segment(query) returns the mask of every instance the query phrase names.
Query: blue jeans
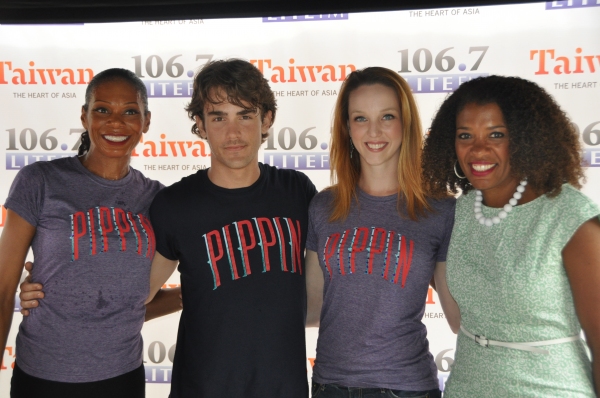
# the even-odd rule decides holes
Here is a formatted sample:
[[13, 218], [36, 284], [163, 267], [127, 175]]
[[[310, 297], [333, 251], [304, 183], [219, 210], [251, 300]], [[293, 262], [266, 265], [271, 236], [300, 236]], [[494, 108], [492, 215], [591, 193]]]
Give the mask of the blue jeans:
[[332, 384], [320, 384], [313, 381], [312, 384], [312, 398], [397, 398], [441, 398], [441, 391], [437, 389], [426, 391], [417, 391], [393, 390], [382, 388], [369, 388], [345, 387]]

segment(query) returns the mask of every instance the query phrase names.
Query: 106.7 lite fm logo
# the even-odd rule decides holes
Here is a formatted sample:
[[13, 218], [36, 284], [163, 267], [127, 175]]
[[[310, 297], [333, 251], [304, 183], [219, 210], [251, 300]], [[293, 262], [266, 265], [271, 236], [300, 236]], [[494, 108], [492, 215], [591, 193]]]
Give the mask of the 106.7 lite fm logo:
[[[73, 151], [77, 151], [80, 144], [80, 137], [84, 129], [80, 128], [70, 128], [68, 134], [58, 133], [56, 128], [46, 129], [40, 132], [32, 128], [25, 128], [21, 129], [11, 128], [6, 130], [8, 141], [8, 147], [6, 147], [6, 170], [19, 170], [29, 164], [39, 161], [47, 161], [63, 157], [69, 157], [74, 155]], [[75, 141], [74, 145], [65, 143], [59, 143], [57, 136], [68, 137], [70, 141]], [[77, 139], [70, 139], [74, 134]]]
[[577, 124], [573, 123], [575, 129], [579, 133], [584, 144], [583, 157], [583, 166], [592, 167], [600, 167], [600, 121], [596, 121], [590, 124], [589, 124], [581, 131]]
[[[144, 60], [141, 55], [133, 56], [134, 62], [134, 72], [146, 85], [149, 97], [173, 98], [178, 97], [191, 97], [193, 90], [193, 76], [196, 74], [194, 69], [186, 69], [181, 62], [183, 54], [178, 54], [165, 59], [158, 55], [150, 55]], [[193, 67], [198, 68], [211, 61], [213, 54], [199, 54], [195, 56], [195, 63], [201, 62]], [[172, 79], [166, 80], [161, 80], [165, 75]]]
[[[298, 131], [291, 127], [284, 127], [275, 132], [274, 128], [269, 129], [269, 135], [263, 147], [264, 151], [264, 163], [279, 168], [301, 170], [329, 170], [329, 156], [328, 145], [325, 141], [319, 144], [316, 133], [316, 127], [308, 127]], [[322, 151], [312, 151], [319, 146]], [[302, 150], [298, 152], [298, 148]]]
[[[434, 360], [438, 370], [438, 374], [439, 390], [444, 391], [446, 381], [449, 373], [454, 362], [454, 358], [447, 354], [455, 349], [452, 348], [441, 350], [436, 356]], [[441, 374], [445, 372], [447, 374]]]
[[[83, 128], [70, 128], [68, 133], [62, 132], [56, 128], [44, 129], [22, 128], [24, 129], [11, 128], [7, 130], [8, 145], [6, 149], [6, 170], [18, 170], [37, 161], [48, 161], [59, 158], [73, 156], [78, 149]], [[142, 136], [139, 143], [132, 153], [132, 157], [155, 158], [187, 158], [194, 158], [211, 156], [208, 146], [205, 142], [190, 134], [190, 138], [184, 141], [177, 141], [169, 140], [166, 134], [160, 134], [158, 140], [152, 139], [152, 135]], [[58, 142], [63, 139], [67, 139], [70, 143]]]
[[[477, 77], [489, 75], [478, 71], [487, 53], [489, 46], [473, 46], [468, 48], [468, 52], [457, 50], [453, 47], [449, 47], [439, 50], [432, 51], [426, 48], [420, 48], [412, 52], [408, 49], [399, 50], [400, 60], [400, 68], [398, 72], [408, 83], [414, 93], [445, 93], [454, 91], [463, 83]], [[455, 59], [457, 51], [460, 55], [461, 62]]]
[[147, 349], [144, 353], [144, 363], [146, 383], [171, 383], [172, 370], [172, 366], [175, 354], [176, 344], [171, 345], [168, 349], [162, 341], [154, 341], [149, 344]]
[[[6, 149], [6, 170], [18, 170], [37, 161], [48, 161], [59, 158], [73, 156], [80, 145], [80, 135], [84, 130], [80, 128], [70, 128], [68, 134], [61, 133], [55, 128], [46, 129], [42, 131], [31, 128], [11, 128], [6, 130], [8, 143]], [[281, 168], [290, 168], [300, 170], [312, 170], [329, 169], [329, 158], [328, 145], [325, 141], [320, 144], [315, 133], [317, 127], [309, 127], [298, 131], [291, 127], [283, 127], [276, 132], [271, 127], [269, 136], [263, 147], [265, 151], [264, 163]], [[133, 157], [155, 158], [166, 157], [205, 157], [210, 156], [208, 146], [204, 141], [197, 139], [192, 139], [184, 141], [169, 141], [165, 134], [160, 134], [160, 140], [153, 140], [148, 137], [142, 137], [141, 141], [132, 153]], [[59, 137], [69, 138], [69, 144], [59, 141]], [[322, 151], [313, 151], [318, 145]]]
[[[162, 57], [158, 55], [151, 55], [143, 59], [142, 55], [133, 56], [135, 74], [143, 80], [146, 85], [149, 97], [173, 98], [178, 97], [191, 97], [193, 90], [193, 80], [196, 70], [212, 60], [214, 54], [201, 54], [195, 55], [195, 60], [188, 60], [188, 64], [194, 64], [193, 68], [186, 68], [183, 64], [185, 58], [182, 53], [168, 57]], [[299, 65], [294, 58], [290, 58], [286, 65], [278, 65], [271, 59], [253, 59], [248, 62], [256, 66], [270, 83], [323, 83], [344, 81], [347, 75], [356, 69], [355, 65], [349, 64]], [[163, 80], [167, 76], [171, 79]]]

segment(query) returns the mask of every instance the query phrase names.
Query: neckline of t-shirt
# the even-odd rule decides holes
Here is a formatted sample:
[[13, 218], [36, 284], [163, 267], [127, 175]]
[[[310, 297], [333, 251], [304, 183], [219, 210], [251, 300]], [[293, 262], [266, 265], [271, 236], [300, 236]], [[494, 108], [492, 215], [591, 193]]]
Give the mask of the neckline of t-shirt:
[[397, 199], [397, 194], [388, 195], [384, 196], [374, 196], [367, 193], [357, 186], [356, 188], [358, 193], [359, 198], [361, 198], [372, 201], [377, 202], [381, 202], [396, 201]]
[[96, 175], [86, 168], [83, 165], [77, 156], [72, 156], [71, 160], [75, 168], [82, 173], [95, 182], [101, 185], [109, 187], [118, 187], [126, 185], [130, 182], [133, 177], [133, 169], [130, 165], [129, 173], [121, 179], [117, 180], [110, 180], [100, 177]]
[[213, 183], [208, 176], [208, 171], [210, 168], [203, 170], [203, 183], [206, 184], [207, 188], [212, 191], [220, 194], [225, 195], [235, 196], [245, 194], [255, 189], [262, 184], [266, 177], [266, 172], [265, 168], [263, 164], [259, 162], [259, 166], [260, 172], [259, 178], [252, 184], [250, 186], [238, 188], [227, 188], [221, 187]]

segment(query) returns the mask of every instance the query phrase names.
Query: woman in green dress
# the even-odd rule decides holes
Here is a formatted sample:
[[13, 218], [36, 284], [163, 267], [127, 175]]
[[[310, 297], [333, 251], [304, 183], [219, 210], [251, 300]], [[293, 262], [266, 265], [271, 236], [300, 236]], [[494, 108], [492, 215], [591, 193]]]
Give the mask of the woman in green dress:
[[[463, 193], [457, 202], [455, 224], [447, 258], [446, 285], [438, 287], [441, 301], [453, 331], [458, 333], [455, 361], [446, 386], [445, 397], [593, 397], [600, 386], [600, 237], [599, 207], [579, 191], [583, 177], [578, 134], [564, 113], [548, 93], [535, 83], [515, 77], [488, 76], [465, 83], [443, 103], [433, 122], [424, 148], [423, 163], [424, 180], [432, 196], [443, 197], [449, 191]], [[591, 353], [591, 359], [580, 336], [582, 327]]]

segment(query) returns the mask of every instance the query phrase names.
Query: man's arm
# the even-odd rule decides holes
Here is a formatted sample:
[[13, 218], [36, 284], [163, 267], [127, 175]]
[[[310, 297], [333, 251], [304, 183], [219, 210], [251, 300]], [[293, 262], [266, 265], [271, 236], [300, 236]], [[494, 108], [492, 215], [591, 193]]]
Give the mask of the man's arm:
[[175, 288], [169, 288], [161, 289], [157, 292], [152, 301], [146, 304], [145, 322], [177, 311], [182, 309], [181, 294], [181, 290], [180, 286]]
[[23, 264], [31, 243], [37, 229], [12, 210], [8, 209], [4, 228], [0, 237], [0, 341], [2, 344], [0, 352], [4, 353], [14, 311], [16, 289], [23, 270]]
[[323, 297], [324, 279], [323, 272], [320, 267], [317, 253], [310, 250], [306, 250], [305, 262], [306, 278], [307, 302], [307, 308], [306, 327], [319, 327], [321, 310], [323, 301]]
[[146, 313], [145, 320], [147, 321], [165, 315], [172, 313], [181, 309], [180, 288], [166, 289], [161, 289], [164, 284], [172, 274], [178, 265], [178, 260], [170, 260], [162, 256], [157, 250], [152, 262], [150, 276], [150, 290], [149, 295], [146, 301]]

